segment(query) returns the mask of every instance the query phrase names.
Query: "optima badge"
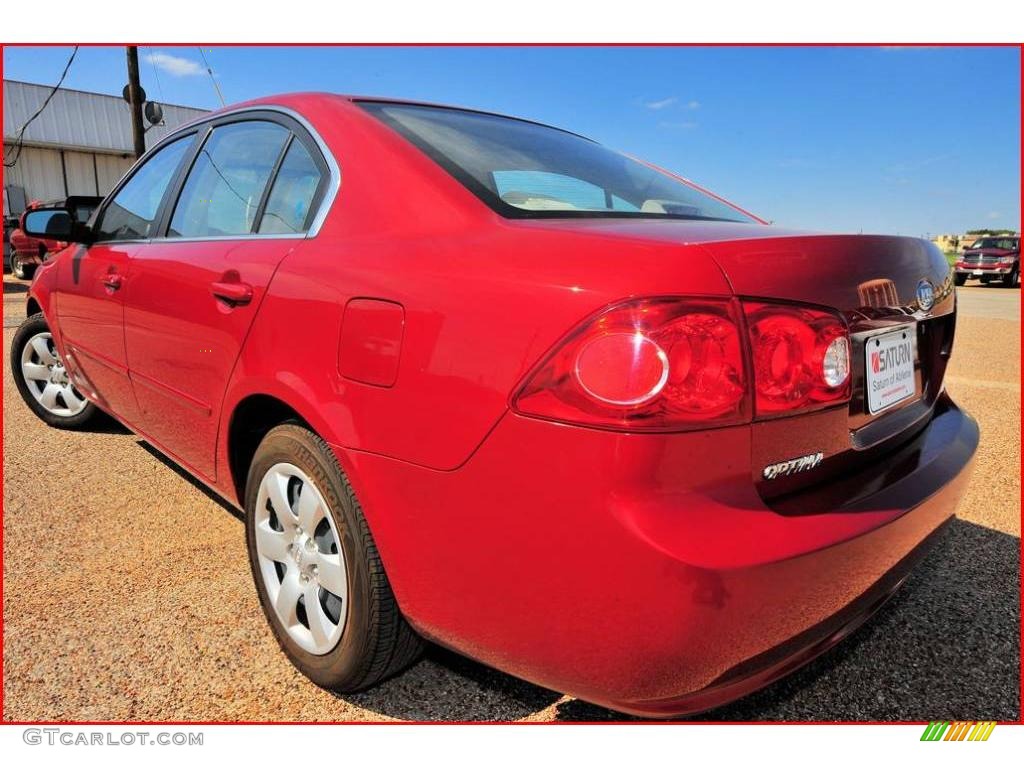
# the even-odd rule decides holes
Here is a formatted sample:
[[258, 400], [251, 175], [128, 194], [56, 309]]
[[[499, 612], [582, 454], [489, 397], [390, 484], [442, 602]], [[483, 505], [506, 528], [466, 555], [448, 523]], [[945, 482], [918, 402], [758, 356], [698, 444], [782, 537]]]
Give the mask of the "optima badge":
[[788, 460], [772, 464], [765, 467], [762, 474], [765, 480], [771, 480], [787, 476], [812, 469], [818, 466], [823, 461], [823, 453], [819, 452]]

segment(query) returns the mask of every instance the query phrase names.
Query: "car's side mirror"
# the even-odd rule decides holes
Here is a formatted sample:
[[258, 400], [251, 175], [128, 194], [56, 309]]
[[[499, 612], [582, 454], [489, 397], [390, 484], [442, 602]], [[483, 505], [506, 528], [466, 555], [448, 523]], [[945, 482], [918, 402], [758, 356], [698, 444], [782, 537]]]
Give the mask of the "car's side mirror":
[[88, 230], [83, 226], [75, 222], [70, 212], [64, 209], [36, 209], [26, 213], [24, 219], [24, 230], [26, 234], [31, 236], [67, 242], [88, 242]]

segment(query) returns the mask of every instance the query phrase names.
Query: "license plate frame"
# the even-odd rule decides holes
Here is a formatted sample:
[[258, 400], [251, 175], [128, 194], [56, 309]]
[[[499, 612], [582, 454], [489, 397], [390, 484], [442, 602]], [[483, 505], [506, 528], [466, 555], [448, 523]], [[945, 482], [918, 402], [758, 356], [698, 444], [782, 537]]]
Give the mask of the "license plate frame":
[[873, 335], [865, 341], [864, 369], [865, 373], [865, 400], [869, 415], [875, 415], [913, 400], [918, 396], [915, 364], [917, 357], [916, 324], [904, 324]]

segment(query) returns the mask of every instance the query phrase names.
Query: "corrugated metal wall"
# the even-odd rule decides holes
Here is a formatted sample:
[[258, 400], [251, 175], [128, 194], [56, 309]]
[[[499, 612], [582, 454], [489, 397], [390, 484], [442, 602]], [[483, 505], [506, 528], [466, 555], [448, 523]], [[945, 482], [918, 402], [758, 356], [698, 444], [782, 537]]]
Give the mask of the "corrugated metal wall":
[[[128, 104], [120, 97], [63, 89], [59, 89], [51, 100], [43, 114], [29, 125], [24, 135], [24, 142], [28, 144], [40, 144], [115, 153], [132, 153], [133, 147]], [[3, 135], [5, 143], [11, 143], [21, 127], [42, 104], [50, 91], [50, 87], [16, 81], [3, 80]], [[165, 125], [154, 127], [146, 133], [147, 148], [157, 142], [175, 128], [205, 114], [205, 110], [163, 104]]]
[[[128, 105], [119, 97], [61, 89], [54, 96], [42, 114], [29, 125], [24, 135], [22, 150], [17, 163], [12, 168], [4, 168], [5, 209], [9, 204], [12, 214], [20, 213], [20, 200], [55, 200], [70, 195], [105, 195], [131, 166], [134, 160]], [[3, 147], [5, 160], [14, 157], [13, 143], [21, 127], [42, 104], [51, 89], [46, 86], [3, 80]], [[145, 135], [148, 148], [179, 126], [205, 114], [205, 110], [163, 104], [164, 124], [150, 129]]]
[[99, 194], [104, 195], [115, 185], [131, 166], [132, 162], [131, 158], [122, 158], [117, 156], [96, 154], [95, 157], [100, 190]]
[[93, 164], [94, 154], [71, 151], [65, 151], [64, 156], [68, 195], [95, 195], [99, 194], [95, 170]]
[[[24, 147], [18, 161], [13, 167], [4, 169], [4, 185], [9, 191], [13, 186], [24, 190], [25, 200], [53, 200], [72, 195], [105, 195], [132, 165], [133, 159], [119, 156], [64, 150], [64, 167], [61, 166], [61, 150], [36, 147]], [[7, 156], [10, 148], [5, 143], [4, 152]]]
[[[58, 151], [38, 148], [24, 148], [15, 166], [4, 169], [4, 187], [20, 187], [24, 192], [26, 202], [35, 199], [50, 200], [64, 196], [63, 179]], [[9, 156], [8, 146], [4, 145], [5, 156]], [[18, 210], [12, 210], [16, 215]]]

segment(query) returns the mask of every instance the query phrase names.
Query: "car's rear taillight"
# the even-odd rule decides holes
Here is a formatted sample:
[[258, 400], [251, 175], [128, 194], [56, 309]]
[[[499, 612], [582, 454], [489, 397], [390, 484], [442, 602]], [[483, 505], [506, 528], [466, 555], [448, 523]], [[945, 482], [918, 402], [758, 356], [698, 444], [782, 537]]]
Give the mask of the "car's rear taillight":
[[527, 378], [513, 399], [512, 406], [519, 413], [564, 422], [631, 431], [673, 431], [748, 423], [753, 418], [767, 418], [839, 404], [851, 398], [851, 349], [848, 327], [840, 315], [822, 309], [762, 301], [699, 297], [635, 299], [609, 308], [583, 324], [554, 349]]
[[529, 376], [512, 401], [519, 413], [566, 422], [633, 431], [671, 431], [739, 423], [750, 419], [750, 403], [741, 337], [742, 320], [737, 300], [730, 299], [680, 298], [655, 298], [627, 302], [608, 309], [573, 332]]
[[758, 418], [836, 404], [850, 398], [850, 345], [847, 325], [840, 316], [826, 311], [799, 306], [758, 302], [744, 302], [753, 365], [754, 409]]

